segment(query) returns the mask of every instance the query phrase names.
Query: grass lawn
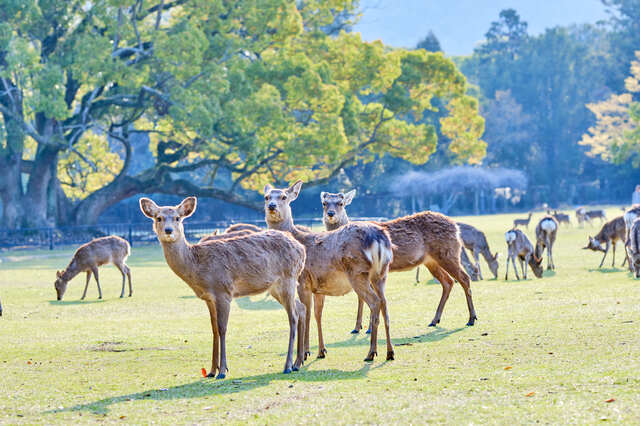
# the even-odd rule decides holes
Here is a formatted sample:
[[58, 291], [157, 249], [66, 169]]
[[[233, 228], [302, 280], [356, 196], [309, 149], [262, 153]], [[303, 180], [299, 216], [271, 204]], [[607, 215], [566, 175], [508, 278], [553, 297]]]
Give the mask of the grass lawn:
[[[515, 216], [509, 215], [458, 218], [486, 231], [492, 250], [501, 252], [499, 278], [472, 283], [473, 295], [479, 320], [474, 327], [465, 327], [468, 315], [462, 288], [456, 283], [438, 328], [429, 328], [442, 288], [433, 281], [414, 284], [415, 272], [391, 273], [387, 288], [396, 361], [384, 361], [384, 339], [380, 339], [380, 355], [371, 365], [362, 361], [368, 350], [367, 335], [349, 335], [355, 321], [356, 295], [326, 299], [323, 326], [329, 352], [325, 360], [315, 360], [315, 352], [300, 372], [282, 375], [289, 327], [284, 310], [271, 298], [260, 296], [234, 300], [228, 329], [227, 350], [230, 371], [225, 380], [203, 379], [199, 370], [210, 367], [211, 333], [207, 308], [166, 265], [159, 244], [133, 248], [128, 264], [132, 268], [134, 297], [119, 299], [121, 276], [114, 266], [100, 269], [104, 300], [97, 300], [97, 288], [92, 280], [86, 301], [79, 301], [84, 285], [84, 273], [70, 282], [64, 301], [55, 301], [54, 271], [65, 267], [73, 250], [0, 252], [0, 296], [5, 314], [0, 320], [0, 423], [82, 423], [86, 422], [169, 423], [448, 423], [591, 423], [603, 420], [640, 423], [640, 282], [619, 266], [611, 268], [610, 257], [599, 271], [600, 254], [580, 249], [599, 228], [561, 227], [554, 253], [557, 270], [537, 279], [504, 282], [505, 234]], [[313, 353], [318, 339], [313, 319], [310, 332]], [[530, 239], [540, 214], [536, 214], [527, 233]], [[484, 277], [491, 276], [486, 263], [482, 263]], [[617, 259], [620, 264], [624, 253], [619, 246]], [[609, 217], [622, 213], [612, 207]], [[432, 278], [423, 268], [423, 281]]]

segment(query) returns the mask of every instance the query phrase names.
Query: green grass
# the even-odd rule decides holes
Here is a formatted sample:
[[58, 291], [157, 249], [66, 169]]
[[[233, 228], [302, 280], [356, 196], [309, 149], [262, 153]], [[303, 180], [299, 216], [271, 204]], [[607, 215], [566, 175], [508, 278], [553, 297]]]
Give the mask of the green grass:
[[[503, 281], [506, 246], [503, 236], [514, 215], [460, 218], [486, 231], [493, 250], [501, 252], [499, 280], [487, 280], [471, 284], [479, 320], [474, 327], [465, 327], [468, 315], [461, 286], [455, 285], [439, 328], [428, 328], [441, 293], [439, 284], [414, 284], [414, 271], [391, 274], [387, 288], [396, 361], [384, 362], [384, 340], [380, 340], [381, 355], [371, 364], [363, 363], [368, 347], [367, 336], [348, 334], [355, 322], [356, 297], [352, 294], [326, 300], [323, 326], [329, 353], [325, 360], [316, 360], [314, 353], [301, 372], [282, 375], [289, 326], [284, 311], [270, 298], [259, 296], [233, 302], [227, 341], [230, 372], [225, 380], [202, 379], [199, 369], [210, 366], [211, 333], [207, 308], [166, 266], [159, 246], [134, 247], [129, 263], [133, 272], [134, 298], [119, 299], [120, 274], [113, 266], [100, 269], [104, 300], [98, 302], [96, 284], [92, 282], [86, 301], [79, 301], [85, 280], [81, 275], [70, 283], [63, 302], [55, 302], [54, 271], [65, 267], [73, 250], [0, 253], [0, 295], [6, 315], [0, 319], [0, 423], [75, 423], [79, 422], [182, 423], [241, 422], [264, 423], [508, 423], [541, 422], [550, 423], [637, 422], [640, 418], [640, 283], [620, 267], [597, 270], [601, 255], [580, 249], [598, 228], [561, 228], [555, 250], [556, 272], [525, 281]], [[313, 319], [311, 329], [312, 352], [318, 339]], [[537, 214], [527, 234], [532, 237]], [[424, 269], [423, 281], [431, 279]], [[483, 262], [484, 275], [491, 275]], [[620, 210], [610, 209], [610, 218]]]

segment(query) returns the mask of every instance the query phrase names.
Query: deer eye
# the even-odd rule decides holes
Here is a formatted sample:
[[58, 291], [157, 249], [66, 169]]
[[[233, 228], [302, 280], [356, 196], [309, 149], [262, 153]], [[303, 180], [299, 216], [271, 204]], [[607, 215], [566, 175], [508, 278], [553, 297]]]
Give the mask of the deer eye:
[[156, 220], [157, 222], [161, 222], [162, 220], [162, 218], [161, 217], [157, 217]]
[[281, 198], [281, 200], [286, 200], [286, 196], [284, 194]]
[[264, 197], [265, 199], [266, 202], [269, 198], [269, 196], [266, 196]]
[[340, 201], [337, 205], [340, 207], [344, 206], [343, 205], [342, 201], [341, 203]]

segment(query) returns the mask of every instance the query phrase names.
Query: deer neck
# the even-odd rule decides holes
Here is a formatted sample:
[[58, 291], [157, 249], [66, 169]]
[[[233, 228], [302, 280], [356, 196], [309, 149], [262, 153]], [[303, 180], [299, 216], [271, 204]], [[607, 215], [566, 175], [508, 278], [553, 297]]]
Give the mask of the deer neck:
[[62, 274], [61, 278], [66, 282], [70, 281], [72, 279], [81, 272], [77, 266], [75, 259], [74, 259], [64, 271]]
[[191, 282], [189, 278], [195, 271], [196, 264], [191, 249], [191, 245], [188, 244], [183, 236], [175, 242], [169, 242], [161, 241], [161, 243], [165, 257], [167, 263], [174, 273], [188, 283]]
[[313, 240], [313, 233], [310, 233], [299, 230], [294, 224], [291, 215], [288, 216], [279, 221], [272, 221], [267, 215], [266, 221], [268, 228], [285, 232], [289, 232], [295, 239], [301, 243], [307, 248], [311, 247]]
[[325, 227], [326, 231], [332, 231], [344, 225], [348, 224], [350, 220], [347, 214], [346, 213], [342, 216], [341, 216], [339, 220], [334, 223], [331, 223], [327, 222], [329, 221], [323, 220]]

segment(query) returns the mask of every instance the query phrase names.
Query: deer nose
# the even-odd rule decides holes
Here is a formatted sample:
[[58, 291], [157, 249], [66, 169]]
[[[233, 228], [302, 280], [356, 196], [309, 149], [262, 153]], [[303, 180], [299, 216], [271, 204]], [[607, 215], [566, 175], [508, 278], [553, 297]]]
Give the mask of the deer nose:
[[328, 211], [327, 214], [329, 217], [333, 217], [335, 214], [335, 212], [333, 211]]
[[276, 207], [276, 204], [275, 203], [271, 203], [268, 205], [268, 209], [271, 211], [274, 211]]
[[167, 235], [171, 235], [173, 231], [173, 229], [171, 228], [165, 228], [165, 232]]

